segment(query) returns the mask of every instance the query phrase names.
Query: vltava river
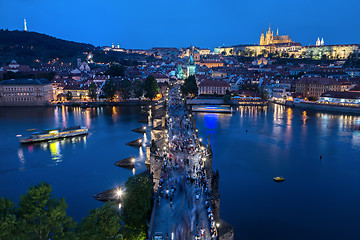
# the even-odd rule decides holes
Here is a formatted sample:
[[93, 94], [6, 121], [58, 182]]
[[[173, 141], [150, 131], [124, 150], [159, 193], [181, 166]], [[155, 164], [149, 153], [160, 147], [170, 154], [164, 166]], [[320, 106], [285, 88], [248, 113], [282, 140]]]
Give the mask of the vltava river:
[[[269, 105], [269, 107], [245, 107], [237, 109], [232, 115], [203, 113], [196, 114], [197, 125], [200, 134], [205, 141], [209, 133], [214, 156], [213, 161], [213, 169], [218, 169], [220, 174], [221, 216], [235, 227], [236, 239], [277, 239], [360, 239], [360, 116], [341, 115], [292, 109], [277, 105]], [[285, 182], [277, 183], [272, 180], [276, 176], [282, 176], [286, 178]]]
[[[141, 137], [145, 138], [144, 145], [149, 139], [144, 135], [130, 131], [145, 124], [137, 122], [144, 117], [141, 107], [113, 107], [93, 109], [69, 108], [65, 107], [53, 108], [0, 108], [0, 196], [10, 198], [17, 202], [19, 198], [30, 186], [45, 181], [52, 185], [55, 196], [64, 197], [69, 206], [68, 214], [78, 220], [87, 215], [89, 210], [103, 205], [91, 196], [106, 190], [124, 184], [129, 176], [146, 170], [145, 163], [146, 151], [145, 147], [137, 149], [124, 144]], [[69, 127], [79, 125], [89, 126], [89, 136], [60, 140], [38, 144], [21, 146], [18, 142], [16, 135], [29, 135], [31, 129], [41, 130], [57, 127]], [[136, 159], [135, 171], [114, 166], [115, 162], [134, 155]]]
[[[209, 133], [213, 152], [213, 169], [220, 172], [221, 216], [235, 227], [236, 239], [360, 239], [360, 117], [287, 108], [277, 105], [270, 105], [266, 107], [242, 107], [229, 114], [195, 113], [200, 136], [206, 141]], [[143, 136], [148, 143], [149, 132], [146, 136], [130, 131], [143, 125], [137, 121], [145, 117], [141, 107], [116, 107], [89, 109], [58, 107], [60, 108], [0, 108], [0, 196], [11, 198], [17, 202], [20, 196], [32, 185], [45, 181], [52, 185], [55, 196], [64, 197], [69, 206], [68, 214], [78, 220], [87, 215], [90, 210], [103, 204], [91, 198], [95, 194], [124, 183], [128, 177], [133, 175], [133, 171], [116, 167], [114, 162], [130, 156], [136, 156], [135, 174], [146, 170], [144, 163], [146, 152], [144, 147], [139, 149], [127, 146], [124, 144]], [[86, 137], [76, 138], [34, 145], [20, 146], [16, 134], [27, 135], [30, 129], [42, 129], [83, 125], [89, 126], [90, 134]], [[286, 178], [285, 182], [276, 184], [273, 180], [274, 176], [282, 176]]]

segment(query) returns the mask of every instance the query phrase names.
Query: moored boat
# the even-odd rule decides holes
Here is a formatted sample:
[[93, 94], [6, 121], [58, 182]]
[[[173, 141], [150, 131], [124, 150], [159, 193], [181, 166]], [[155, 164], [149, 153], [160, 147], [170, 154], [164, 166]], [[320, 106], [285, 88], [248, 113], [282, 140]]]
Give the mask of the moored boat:
[[52, 140], [62, 138], [72, 137], [77, 136], [84, 135], [88, 134], [88, 128], [81, 126], [77, 126], [75, 127], [64, 128], [62, 129], [60, 128], [45, 130], [41, 132], [33, 132], [31, 136], [24, 138], [20, 138], [19, 140], [22, 144], [39, 142]]
[[285, 178], [281, 177], [274, 177], [274, 181], [276, 182], [280, 182], [285, 181]]

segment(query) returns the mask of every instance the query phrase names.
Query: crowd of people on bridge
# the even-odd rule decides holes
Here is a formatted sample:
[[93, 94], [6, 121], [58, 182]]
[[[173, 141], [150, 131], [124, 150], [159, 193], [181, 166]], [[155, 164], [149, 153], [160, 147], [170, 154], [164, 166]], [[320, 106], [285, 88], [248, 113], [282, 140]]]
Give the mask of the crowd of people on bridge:
[[[167, 104], [166, 124], [168, 128], [165, 138], [166, 138], [165, 145], [160, 153], [164, 160], [160, 177], [158, 190], [156, 194], [156, 200], [159, 205], [165, 203], [160, 199], [167, 199], [170, 209], [176, 212], [174, 208], [174, 198], [181, 195], [186, 197], [187, 204], [187, 208], [180, 208], [189, 210], [181, 213], [182, 224], [175, 225], [171, 231], [171, 239], [188, 239], [188, 235], [193, 235], [195, 239], [215, 239], [217, 235], [214, 218], [211, 205], [211, 195], [208, 186], [208, 181], [207, 174], [212, 174], [212, 172], [207, 173], [205, 167], [207, 152], [206, 148], [197, 137], [197, 132], [194, 128], [191, 120], [191, 116], [186, 109], [183, 101], [180, 96], [178, 88], [172, 88], [170, 92]], [[201, 213], [206, 219], [200, 217]], [[170, 236], [166, 233], [166, 239]]]

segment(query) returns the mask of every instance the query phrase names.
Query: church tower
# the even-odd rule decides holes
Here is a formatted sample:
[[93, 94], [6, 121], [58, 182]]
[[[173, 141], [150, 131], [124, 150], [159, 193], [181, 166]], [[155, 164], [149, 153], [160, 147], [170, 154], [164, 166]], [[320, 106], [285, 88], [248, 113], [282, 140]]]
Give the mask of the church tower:
[[321, 46], [324, 46], [324, 40], [323, 37], [320, 43]]
[[320, 46], [321, 43], [320, 42], [319, 36], [316, 42], [316, 46]]
[[273, 43], [273, 32], [271, 30], [271, 23], [269, 26], [269, 29], [267, 33], [266, 34], [265, 41], [265, 45], [268, 45]]
[[265, 39], [263, 29], [261, 34], [260, 41], [260, 45], [265, 45]]
[[189, 62], [187, 66], [187, 75], [188, 77], [196, 74], [196, 66], [194, 62], [194, 47], [190, 47], [190, 51]]

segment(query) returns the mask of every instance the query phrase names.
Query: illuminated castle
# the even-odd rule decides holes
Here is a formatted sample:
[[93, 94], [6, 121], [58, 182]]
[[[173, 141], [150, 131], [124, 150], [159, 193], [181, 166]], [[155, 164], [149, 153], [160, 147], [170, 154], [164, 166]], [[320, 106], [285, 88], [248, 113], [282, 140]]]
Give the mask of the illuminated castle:
[[260, 45], [269, 45], [276, 44], [289, 43], [293, 43], [293, 42], [288, 35], [279, 36], [278, 31], [277, 29], [277, 33], [275, 37], [271, 29], [271, 25], [270, 24], [269, 29], [266, 33], [266, 36], [264, 36], [264, 34], [263, 30], [260, 39]]

